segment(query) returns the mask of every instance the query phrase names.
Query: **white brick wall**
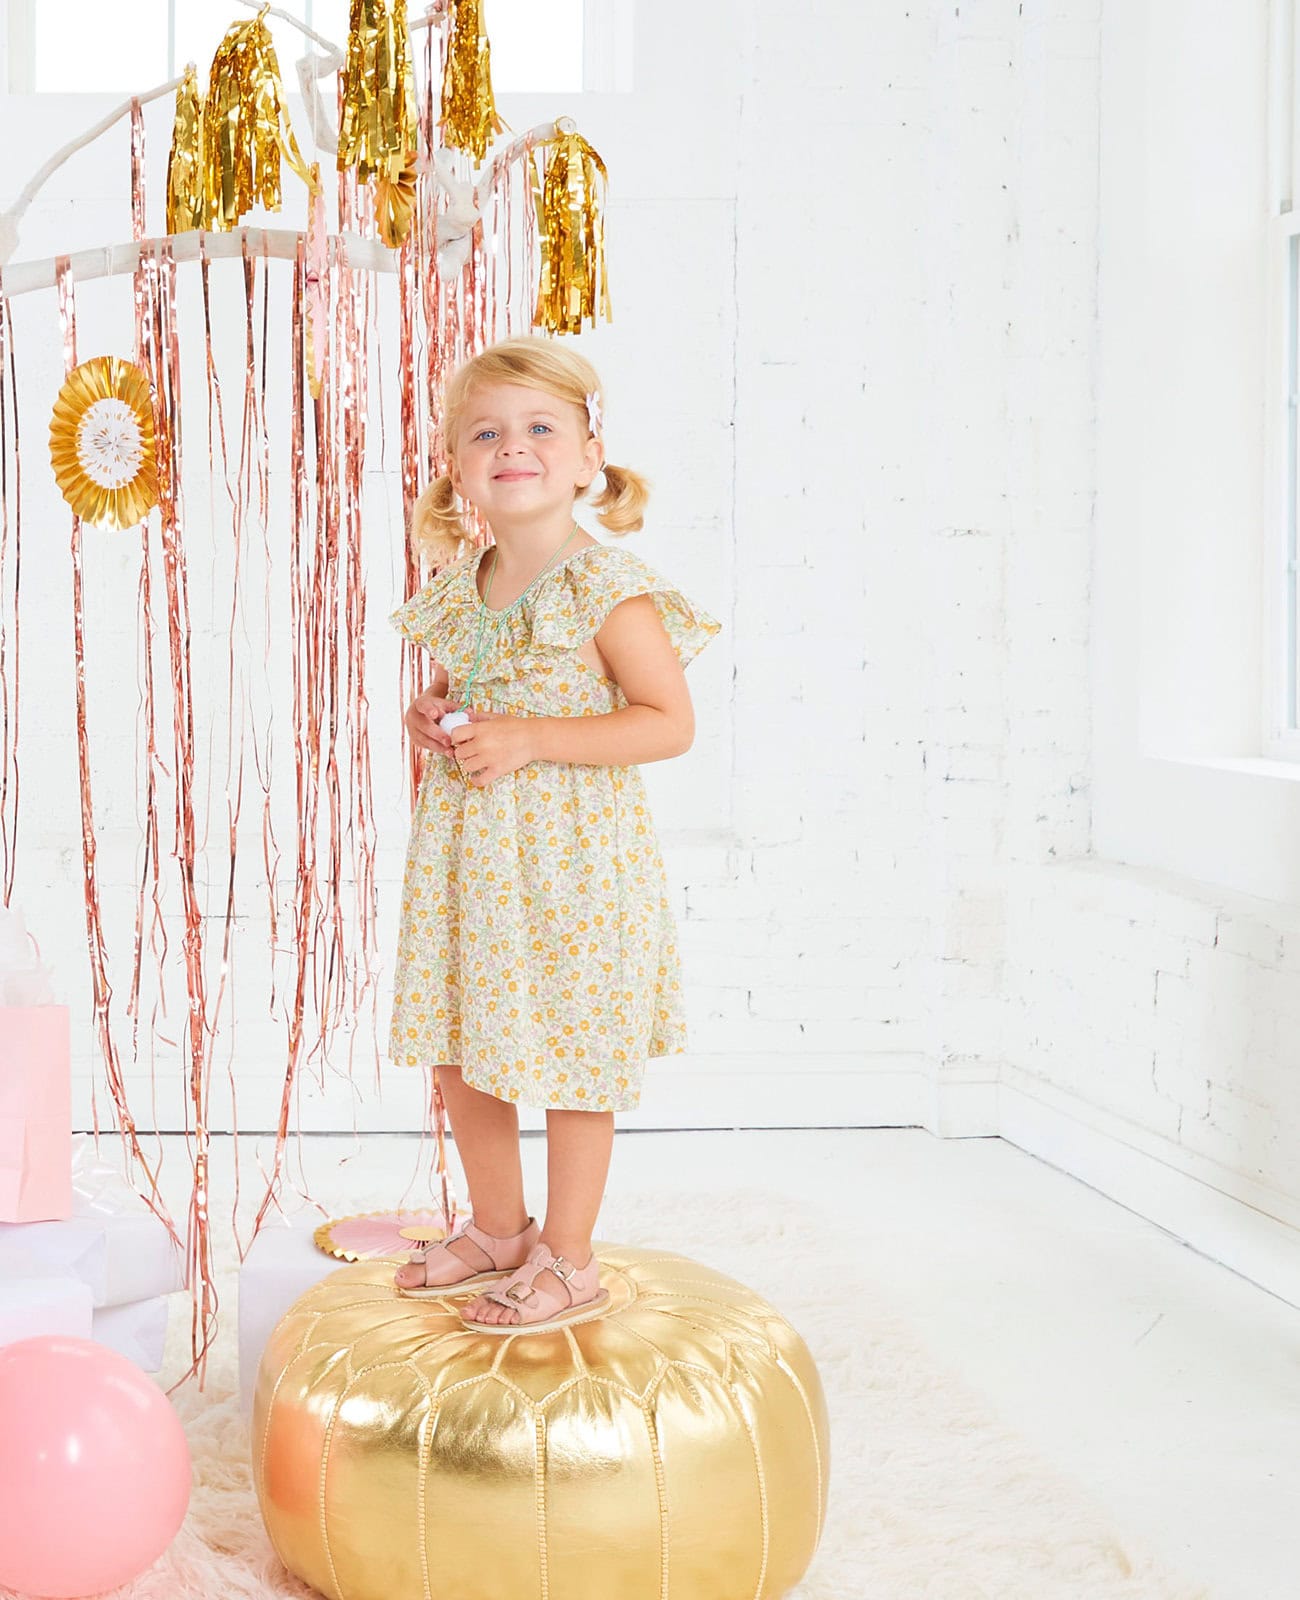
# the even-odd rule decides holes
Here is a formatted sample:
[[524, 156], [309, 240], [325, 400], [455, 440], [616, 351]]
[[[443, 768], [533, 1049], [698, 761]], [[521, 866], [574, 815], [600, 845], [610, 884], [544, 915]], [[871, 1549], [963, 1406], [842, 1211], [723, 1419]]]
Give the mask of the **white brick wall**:
[[[687, 5], [638, 8], [636, 93], [573, 108], [611, 165], [615, 326], [588, 339], [611, 392], [611, 449], [655, 480], [654, 523], [633, 545], [722, 616], [726, 632], [691, 671], [700, 715], [697, 747], [684, 762], [648, 770], [680, 919], [693, 1053], [651, 1070], [643, 1123], [916, 1121], [957, 1133], [997, 1127], [995, 1081], [1107, 1118], [1211, 1184], [1292, 1221], [1300, 1205], [1293, 1150], [1300, 1130], [1300, 915], [1161, 873], [1090, 859], [1094, 731], [1090, 673], [1098, 407], [1100, 0], [921, 4]], [[49, 836], [19, 886], [42, 903], [88, 1046], [77, 854]], [[256, 904], [248, 903], [242, 933], [250, 996], [237, 1038], [244, 1121], [272, 1106], [283, 1027], [265, 1017]], [[101, 197], [78, 213], [107, 237], [125, 233], [124, 160], [63, 176], [27, 231], [28, 255], [64, 242], [74, 198]], [[51, 669], [48, 728], [30, 728], [29, 804], [67, 801], [67, 668]], [[402, 1125], [418, 1114], [411, 1083], [389, 1080], [383, 1101], [305, 1085], [305, 1125]], [[400, 816], [389, 807], [381, 840], [388, 936], [400, 855]], [[35, 615], [61, 640], [67, 603], [56, 553]], [[132, 880], [129, 805], [111, 819], [124, 830], [104, 874]], [[58, 355], [52, 347], [31, 403], [34, 454]], [[66, 129], [49, 108], [37, 115], [33, 165]], [[519, 126], [555, 110], [530, 100], [506, 109]], [[166, 118], [150, 122], [153, 149], [166, 145]], [[374, 592], [372, 617], [382, 618], [392, 593]]]

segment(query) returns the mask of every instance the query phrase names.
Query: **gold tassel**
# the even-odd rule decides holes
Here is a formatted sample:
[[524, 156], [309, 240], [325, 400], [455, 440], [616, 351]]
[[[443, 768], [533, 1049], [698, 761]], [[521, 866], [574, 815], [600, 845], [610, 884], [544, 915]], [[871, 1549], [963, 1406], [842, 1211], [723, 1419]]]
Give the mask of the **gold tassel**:
[[405, 0], [351, 0], [346, 64], [344, 68], [337, 153], [337, 169], [342, 172], [355, 165], [362, 183], [377, 175], [398, 175], [408, 158], [413, 161], [418, 148], [418, 122]]
[[339, 172], [355, 165], [362, 183], [377, 177], [376, 209], [379, 237], [391, 248], [399, 248], [409, 233], [414, 207], [418, 145], [418, 120], [405, 0], [351, 0], [347, 60], [344, 68], [337, 159]]
[[594, 327], [597, 316], [611, 320], [602, 211], [608, 172], [599, 154], [576, 132], [561, 132], [549, 143], [543, 178], [539, 185], [535, 167], [533, 188], [541, 253], [538, 298], [533, 325], [556, 333], [580, 333], [585, 319]]
[[205, 179], [210, 228], [231, 230], [255, 204], [278, 211], [281, 200], [280, 161], [282, 153], [298, 176], [310, 185], [310, 172], [300, 153], [289, 122], [276, 54], [264, 18], [267, 6], [253, 20], [232, 25], [213, 58], [204, 115]]
[[177, 91], [172, 145], [168, 159], [166, 217], [168, 234], [207, 228], [207, 209], [204, 182], [203, 139], [203, 100], [199, 90], [196, 72], [192, 65], [186, 68], [183, 80]]
[[476, 163], [481, 162], [493, 137], [505, 127], [495, 108], [490, 71], [490, 44], [482, 23], [482, 0], [448, 0], [451, 13], [441, 105], [443, 137], [446, 146], [469, 152]]

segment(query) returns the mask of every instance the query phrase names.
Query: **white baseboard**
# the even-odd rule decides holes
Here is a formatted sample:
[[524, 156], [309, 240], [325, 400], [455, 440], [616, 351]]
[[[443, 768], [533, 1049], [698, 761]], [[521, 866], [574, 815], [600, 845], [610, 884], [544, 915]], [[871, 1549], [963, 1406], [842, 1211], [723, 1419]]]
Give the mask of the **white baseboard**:
[[1300, 1307], [1300, 1221], [1292, 1202], [1165, 1138], [1100, 1109], [1067, 1092], [1004, 1064], [997, 1090], [999, 1136], [1028, 1153], [1074, 1177], [1293, 1306]]
[[[639, 1109], [616, 1115], [619, 1128], [668, 1130], [785, 1127], [921, 1127], [945, 1138], [996, 1134], [998, 1065], [964, 1061], [937, 1066], [921, 1054], [901, 1053], [868, 1055], [663, 1057], [648, 1063]], [[420, 1072], [388, 1065], [378, 1091], [369, 1083], [361, 1094], [343, 1077], [327, 1077], [323, 1086], [310, 1072], [300, 1072], [290, 1123], [305, 1133], [386, 1133], [419, 1131], [424, 1117], [425, 1079]], [[183, 1084], [173, 1079], [152, 1086], [146, 1077], [128, 1075], [128, 1100], [136, 1110], [147, 1105], [164, 1131], [183, 1130], [188, 1117]], [[238, 1122], [241, 1132], [263, 1131], [275, 1126], [283, 1085], [270, 1074], [246, 1074], [240, 1084]], [[211, 1131], [230, 1132], [231, 1120], [223, 1076], [214, 1074]], [[74, 1120], [80, 1129], [89, 1128], [89, 1075], [74, 1077]], [[521, 1128], [544, 1129], [544, 1112], [520, 1108]]]
[[[891, 1055], [791, 1057], [666, 1057], [649, 1063], [639, 1110], [617, 1115], [620, 1129], [710, 1129], [792, 1127], [918, 1127], [945, 1138], [998, 1136], [1085, 1183], [1292, 1305], [1300, 1306], [1300, 1204], [1004, 1062], [962, 1059], [938, 1064], [918, 1054]], [[423, 1125], [423, 1075], [389, 1067], [384, 1074], [382, 1094], [355, 1095], [344, 1082], [320, 1086], [304, 1075], [292, 1120], [304, 1134], [416, 1132]], [[280, 1090], [270, 1076], [244, 1083], [240, 1099], [239, 1127], [247, 1132], [273, 1126]], [[184, 1128], [185, 1108], [179, 1086], [167, 1083], [152, 1101], [162, 1128]], [[523, 1110], [519, 1119], [525, 1131], [544, 1128], [544, 1112]], [[230, 1128], [218, 1090], [214, 1097], [213, 1132]], [[143, 1083], [131, 1086], [132, 1105], [151, 1104]], [[86, 1126], [78, 1105], [73, 1118]]]

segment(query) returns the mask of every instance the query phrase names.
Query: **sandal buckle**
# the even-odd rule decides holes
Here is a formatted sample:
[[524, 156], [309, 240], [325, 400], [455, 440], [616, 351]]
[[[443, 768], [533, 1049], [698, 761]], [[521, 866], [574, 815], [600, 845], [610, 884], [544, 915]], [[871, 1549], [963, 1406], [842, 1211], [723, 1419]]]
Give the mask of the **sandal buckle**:
[[533, 1298], [535, 1293], [534, 1289], [521, 1284], [511, 1287], [505, 1291], [506, 1296], [520, 1304]]
[[[568, 1283], [577, 1270], [575, 1266], [563, 1257], [554, 1257], [548, 1268], [563, 1282]], [[561, 1270], [562, 1263], [567, 1270]]]

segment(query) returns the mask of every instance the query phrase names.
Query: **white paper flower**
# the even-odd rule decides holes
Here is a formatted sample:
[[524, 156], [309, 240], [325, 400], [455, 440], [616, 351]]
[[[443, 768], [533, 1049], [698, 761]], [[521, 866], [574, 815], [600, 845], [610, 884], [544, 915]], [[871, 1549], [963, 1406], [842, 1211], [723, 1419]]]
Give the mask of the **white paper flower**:
[[590, 429], [593, 436], [598, 438], [601, 436], [602, 416], [600, 396], [598, 391], [587, 392], [585, 397]]

